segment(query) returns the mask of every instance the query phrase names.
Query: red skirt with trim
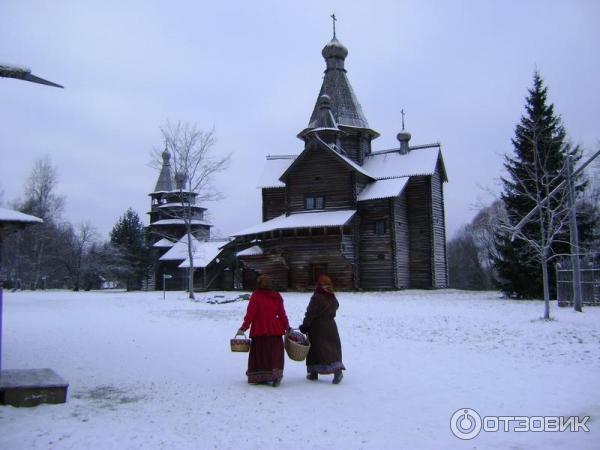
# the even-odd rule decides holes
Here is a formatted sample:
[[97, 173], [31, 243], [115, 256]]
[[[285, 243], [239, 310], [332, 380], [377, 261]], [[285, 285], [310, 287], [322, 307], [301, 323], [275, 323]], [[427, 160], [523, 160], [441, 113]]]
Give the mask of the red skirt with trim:
[[248, 362], [248, 369], [246, 373], [249, 383], [253, 384], [274, 381], [283, 376], [284, 360], [284, 346], [282, 336], [258, 336], [252, 338]]

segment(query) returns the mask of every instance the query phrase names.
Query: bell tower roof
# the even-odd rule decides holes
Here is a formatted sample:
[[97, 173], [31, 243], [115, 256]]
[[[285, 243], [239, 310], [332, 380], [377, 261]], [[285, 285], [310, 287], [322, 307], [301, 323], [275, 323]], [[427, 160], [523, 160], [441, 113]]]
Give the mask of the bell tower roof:
[[327, 95], [330, 100], [332, 114], [338, 126], [345, 126], [370, 130], [371, 134], [375, 137], [379, 134], [370, 128], [369, 125], [346, 74], [345, 64], [345, 60], [348, 54], [348, 50], [337, 38], [334, 31], [334, 35], [330, 42], [326, 44], [322, 51], [326, 64], [322, 85], [309, 121], [308, 128], [316, 128], [320, 113], [320, 99], [323, 95]]
[[160, 173], [155, 187], [154, 192], [168, 191], [172, 191], [174, 188], [173, 176], [171, 170], [171, 166], [170, 162], [171, 156], [166, 146], [161, 156], [163, 161]]

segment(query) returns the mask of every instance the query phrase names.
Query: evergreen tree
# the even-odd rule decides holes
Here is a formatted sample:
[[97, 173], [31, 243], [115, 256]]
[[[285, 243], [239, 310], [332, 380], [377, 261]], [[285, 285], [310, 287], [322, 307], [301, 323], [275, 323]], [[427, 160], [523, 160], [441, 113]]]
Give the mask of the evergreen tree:
[[[575, 163], [582, 157], [579, 147], [571, 148], [566, 139], [566, 133], [559, 116], [556, 115], [552, 104], [548, 104], [547, 89], [540, 75], [535, 72], [532, 86], [526, 99], [525, 112], [515, 130], [515, 135], [512, 141], [514, 152], [512, 156], [505, 155], [505, 167], [509, 175], [502, 179], [503, 189], [501, 196], [509, 225], [513, 226], [536, 206], [551, 191], [565, 179], [566, 158], [571, 155]], [[548, 275], [552, 278], [554, 274], [554, 260], [548, 260], [554, 254], [569, 253], [569, 237], [566, 217], [555, 217], [566, 213], [566, 204], [564, 195], [557, 195], [547, 204], [522, 229], [522, 233], [528, 239], [511, 241], [511, 233], [497, 232], [495, 238], [496, 255], [494, 263], [500, 287], [506, 294], [520, 298], [541, 298], [543, 294], [542, 270], [540, 268], [540, 254], [532, 248], [531, 242], [546, 242], [550, 247], [543, 257], [548, 263]], [[583, 181], [577, 180], [576, 191], [581, 192], [586, 185]], [[585, 219], [579, 228], [584, 229], [590, 225]], [[549, 281], [549, 285], [552, 290], [555, 282]]]
[[142, 281], [147, 274], [150, 262], [150, 250], [146, 238], [146, 232], [144, 226], [136, 212], [129, 208], [117, 222], [110, 233], [110, 241], [112, 245], [118, 252], [119, 259], [127, 264], [122, 270], [128, 290], [133, 290], [140, 289]]

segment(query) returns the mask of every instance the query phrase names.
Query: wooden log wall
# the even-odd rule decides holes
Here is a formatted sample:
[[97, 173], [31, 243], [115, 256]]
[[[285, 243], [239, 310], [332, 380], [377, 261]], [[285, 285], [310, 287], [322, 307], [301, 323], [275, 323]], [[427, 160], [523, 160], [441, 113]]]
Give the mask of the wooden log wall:
[[311, 279], [313, 266], [327, 267], [326, 272], [331, 278], [336, 290], [353, 290], [352, 264], [343, 255], [341, 249], [342, 240], [341, 236], [323, 236], [325, 237], [297, 238], [287, 248], [287, 260], [290, 267], [290, 287], [295, 290], [314, 290], [315, 282]]
[[285, 259], [280, 254], [270, 253], [266, 253], [262, 255], [240, 257], [240, 261], [244, 270], [244, 289], [254, 289], [255, 285], [255, 280], [250, 279], [253, 275], [267, 274], [272, 278], [273, 284], [273, 288], [277, 290], [288, 290], [289, 267]]
[[340, 144], [347, 156], [362, 166], [365, 156], [371, 153], [371, 137], [365, 132], [355, 128], [340, 126], [340, 129], [344, 132], [340, 138]]
[[433, 243], [433, 287], [438, 288], [443, 288], [448, 287], [448, 277], [447, 262], [446, 243], [445, 216], [443, 190], [443, 185], [438, 167], [432, 178], [432, 213]]
[[305, 211], [305, 196], [325, 196], [325, 209], [351, 209], [353, 205], [353, 192], [352, 173], [350, 169], [332, 155], [327, 154], [325, 150], [315, 146], [310, 151], [315, 152], [299, 162], [293, 171], [289, 174], [287, 182], [287, 212]]
[[340, 142], [342, 149], [346, 152], [346, 156], [357, 162], [361, 162], [361, 142], [360, 135], [352, 134], [345, 134], [340, 137]]
[[155, 274], [155, 285], [157, 290], [163, 290], [163, 275], [168, 274], [172, 276], [172, 278], [166, 280], [166, 290], [187, 290], [188, 286], [188, 273], [187, 269], [181, 269], [177, 267], [182, 261], [158, 261]]
[[262, 221], [264, 222], [279, 216], [285, 213], [285, 186], [280, 188], [266, 188], [262, 189]]
[[[364, 289], [394, 289], [396, 284], [395, 279], [394, 260], [392, 240], [392, 231], [390, 221], [390, 214], [389, 199], [383, 199], [363, 202], [358, 203], [358, 213], [360, 217], [359, 258], [360, 287]], [[375, 234], [375, 221], [383, 220], [385, 224], [385, 234]]]
[[395, 259], [396, 271], [396, 282], [397, 288], [405, 289], [410, 287], [410, 246], [408, 218], [407, 203], [407, 197], [404, 191], [400, 196], [393, 199], [393, 204], [394, 218], [396, 255]]
[[410, 267], [410, 288], [425, 289], [433, 287], [432, 272], [432, 261], [431, 204], [431, 176], [421, 176], [419, 177], [412, 177], [406, 187], [407, 211], [409, 223], [409, 239], [410, 245], [409, 249]]
[[328, 274], [332, 279], [337, 290], [350, 290], [354, 288], [353, 266], [351, 261], [345, 257], [344, 253], [353, 256], [351, 244], [342, 253], [342, 242], [350, 242], [352, 236], [344, 237], [337, 229], [323, 229], [321, 234], [314, 236], [298, 236], [282, 237], [268, 241], [264, 241], [260, 244], [265, 254], [258, 256], [239, 257], [244, 269], [244, 289], [252, 289], [253, 279], [249, 279], [250, 275], [246, 276], [246, 272], [251, 268], [257, 275], [263, 273], [271, 275], [278, 289], [311, 290], [315, 287], [311, 271], [315, 265], [322, 267], [326, 266]]

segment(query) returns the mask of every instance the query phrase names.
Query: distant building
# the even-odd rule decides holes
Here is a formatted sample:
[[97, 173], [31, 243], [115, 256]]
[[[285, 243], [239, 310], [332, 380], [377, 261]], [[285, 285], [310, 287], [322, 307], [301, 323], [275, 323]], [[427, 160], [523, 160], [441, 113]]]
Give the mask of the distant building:
[[[151, 201], [149, 230], [155, 257], [154, 270], [147, 288], [162, 290], [164, 281], [168, 290], [187, 290], [188, 268], [192, 265], [196, 271], [194, 279], [196, 289], [205, 289], [212, 285], [221, 284], [222, 268], [217, 259], [222, 247], [228, 240], [210, 240], [210, 225], [204, 218], [205, 208], [196, 203], [198, 193], [185, 191], [185, 179], [179, 174], [173, 174], [170, 161], [172, 157], [166, 148], [162, 155], [162, 167], [154, 191], [149, 194]], [[193, 239], [192, 238], [193, 262], [189, 261], [185, 219], [189, 215], [191, 220]]]
[[273, 277], [277, 289], [310, 289], [320, 273], [329, 273], [338, 289], [374, 289], [441, 288], [448, 285], [443, 184], [448, 180], [439, 144], [410, 146], [411, 135], [403, 130], [397, 136], [399, 143], [397, 148], [380, 151], [372, 151], [372, 141], [380, 135], [370, 127], [346, 75], [345, 62], [348, 51], [335, 36], [321, 51], [327, 65], [322, 86], [308, 124], [297, 136], [304, 142], [304, 148], [298, 155], [268, 156], [259, 183], [262, 193], [262, 223], [235, 233], [235, 239], [228, 247], [237, 251], [238, 266], [245, 289], [252, 289], [257, 274], [268, 273]]

